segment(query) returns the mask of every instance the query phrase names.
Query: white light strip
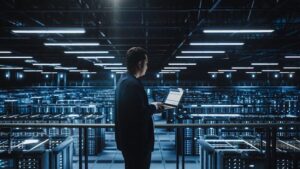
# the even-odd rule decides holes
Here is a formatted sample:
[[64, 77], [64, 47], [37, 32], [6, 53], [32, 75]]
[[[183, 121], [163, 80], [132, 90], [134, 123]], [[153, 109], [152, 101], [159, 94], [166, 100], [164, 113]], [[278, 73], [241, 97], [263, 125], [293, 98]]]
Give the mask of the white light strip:
[[0, 59], [32, 59], [32, 56], [0, 56]]
[[0, 69], [5, 70], [22, 70], [24, 68], [22, 67], [0, 67]]
[[42, 72], [44, 70], [22, 70], [25, 72]]
[[30, 59], [32, 60], [25, 60], [25, 63], [36, 63], [38, 61], [34, 60]]
[[79, 72], [82, 74], [96, 74], [98, 72]]
[[176, 58], [181, 59], [210, 59], [214, 57], [212, 56], [176, 56]]
[[205, 54], [210, 53], [220, 54], [225, 53], [225, 51], [182, 51], [180, 52], [184, 54], [187, 53], [207, 53]]
[[185, 66], [194, 66], [197, 64], [195, 63], [170, 63], [167, 65], [174, 66], [182, 66], [180, 65]]
[[121, 70], [116, 69], [112, 70], [109, 71], [113, 72], [127, 72], [127, 70]]
[[251, 63], [252, 66], [273, 66], [280, 65], [278, 63]]
[[172, 69], [174, 70], [161, 70], [161, 72], [180, 72], [182, 70], [178, 70]]
[[300, 59], [300, 56], [285, 56], [285, 58], [294, 59]]
[[232, 67], [232, 69], [246, 70], [253, 69], [255, 68], [253, 67]]
[[190, 43], [190, 45], [195, 46], [240, 46], [245, 44], [243, 43], [239, 43], [241, 42], [237, 43]]
[[271, 33], [275, 31], [271, 29], [269, 30], [250, 29], [246, 29], [242, 30], [241, 29], [237, 30], [203, 30], [204, 33]]
[[0, 54], [11, 54], [13, 52], [9, 51], [0, 51]]
[[121, 63], [94, 63], [94, 65], [99, 66], [120, 66], [123, 64]]
[[104, 67], [104, 69], [114, 69], [117, 70], [115, 69], [120, 70], [127, 70], [127, 68], [125, 67]]
[[119, 72], [114, 72], [117, 74], [123, 74], [127, 72], [125, 71], [126, 72], [123, 71]]
[[110, 52], [107, 51], [64, 51], [65, 54], [106, 54]]
[[283, 69], [300, 69], [300, 67], [283, 67]]
[[263, 72], [246, 72], [244, 73], [251, 74], [261, 74]]
[[101, 44], [97, 43], [44, 43], [45, 46], [98, 46]]
[[69, 72], [87, 72], [89, 70], [69, 70]]
[[202, 107], [243, 107], [243, 105], [225, 105], [217, 104], [215, 105], [209, 104], [205, 105], [199, 105]]
[[58, 63], [33, 63], [34, 66], [59, 66], [62, 64]]
[[53, 69], [58, 70], [73, 70], [78, 68], [76, 67], [56, 67]]
[[159, 74], [175, 74], [177, 72], [159, 72]]
[[202, 117], [239, 117], [242, 115], [238, 114], [191, 114], [191, 116]]
[[262, 72], [280, 72], [280, 70], [271, 70], [267, 69], [269, 70], [262, 70]]
[[85, 29], [81, 28], [42, 28], [38, 29], [28, 29], [12, 30], [13, 33], [30, 34], [58, 34], [56, 33], [65, 34], [81, 34], [85, 33]]
[[219, 72], [237, 72], [237, 70], [224, 70], [220, 69], [220, 70], [217, 71]]
[[294, 74], [296, 72], [279, 72], [282, 74]]
[[57, 72], [41, 72], [41, 74], [57, 74]]
[[207, 72], [210, 74], [214, 74], [221, 73], [225, 73], [223, 72]]
[[115, 58], [115, 56], [77, 56], [78, 59], [111, 59]]
[[164, 67], [164, 69], [172, 69], [170, 70], [175, 69], [187, 69], [187, 67]]

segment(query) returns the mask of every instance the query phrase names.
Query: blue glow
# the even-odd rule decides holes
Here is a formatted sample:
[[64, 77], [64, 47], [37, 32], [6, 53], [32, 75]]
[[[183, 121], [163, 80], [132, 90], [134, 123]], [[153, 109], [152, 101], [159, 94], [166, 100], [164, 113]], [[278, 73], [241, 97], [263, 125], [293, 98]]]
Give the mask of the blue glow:
[[114, 78], [114, 74], [111, 74], [111, 78]]
[[156, 74], [156, 78], [160, 78], [160, 75], [158, 74]]
[[274, 77], [277, 78], [279, 77], [278, 74], [275, 74]]
[[23, 74], [19, 74], [19, 78], [22, 79], [23, 78]]
[[251, 77], [254, 78], [256, 77], [255, 74], [252, 74]]
[[293, 78], [293, 74], [289, 74], [289, 78]]
[[211, 75], [212, 78], [216, 78], [216, 75], [214, 74]]
[[90, 78], [90, 74], [87, 74], [87, 78]]
[[6, 78], [9, 78], [10, 76], [9, 72], [8, 74], [7, 72], [5, 75]]
[[47, 74], [46, 73], [45, 78], [49, 78], [49, 75]]
[[60, 74], [60, 78], [63, 78], [64, 77], [63, 74]]
[[231, 74], [226, 74], [226, 78], [230, 78], [231, 76]]

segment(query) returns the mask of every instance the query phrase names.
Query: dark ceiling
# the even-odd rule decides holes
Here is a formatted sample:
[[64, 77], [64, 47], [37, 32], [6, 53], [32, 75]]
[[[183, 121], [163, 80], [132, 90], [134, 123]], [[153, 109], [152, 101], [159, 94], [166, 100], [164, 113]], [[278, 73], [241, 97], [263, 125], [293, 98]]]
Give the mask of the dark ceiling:
[[[79, 69], [87, 69], [91, 71], [103, 72], [108, 71], [93, 65], [93, 62], [107, 62], [107, 60], [87, 60], [77, 59], [75, 55], [64, 54], [64, 50], [108, 50], [110, 54], [116, 57], [113, 62], [124, 62], [124, 57], [126, 50], [133, 46], [142, 46], [149, 52], [150, 63], [149, 68], [150, 73], [156, 73], [171, 62], [197, 62], [197, 66], [190, 67], [181, 73], [192, 75], [203, 75], [210, 71], [216, 71], [220, 69], [229, 69], [233, 66], [250, 66], [252, 62], [279, 62], [278, 66], [272, 68], [281, 69], [285, 66], [300, 66], [299, 59], [284, 59], [285, 55], [300, 55], [300, 0], [294, 0], [172, 0], [49, 0], [45, 1], [35, 0], [6, 0], [0, 2], [0, 50], [8, 50], [14, 52], [10, 55], [22, 55], [31, 56], [39, 62], [58, 62], [65, 66], [75, 66]], [[15, 34], [10, 31], [17, 28], [41, 28], [41, 27], [64, 28], [85, 28], [86, 34]], [[182, 50], [225, 50], [226, 54], [201, 54], [214, 56], [214, 59], [176, 59], [175, 56], [180, 55]], [[274, 29], [273, 33], [251, 34], [204, 34], [203, 29]], [[101, 46], [91, 47], [47, 47], [42, 44], [46, 42], [98, 42]], [[242, 42], [246, 44], [242, 46], [190, 46], [189, 42]], [[34, 68], [33, 64], [26, 63], [22, 60], [0, 60], [0, 65], [21, 66], [28, 68]], [[292, 70], [296, 72], [300, 70]]]

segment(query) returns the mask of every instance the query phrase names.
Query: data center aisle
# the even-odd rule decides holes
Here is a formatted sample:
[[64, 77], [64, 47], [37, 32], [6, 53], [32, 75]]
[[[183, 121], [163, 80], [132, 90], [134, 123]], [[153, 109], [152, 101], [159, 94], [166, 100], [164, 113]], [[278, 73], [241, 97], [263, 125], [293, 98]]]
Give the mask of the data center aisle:
[[[155, 129], [155, 149], [152, 155], [151, 165], [151, 169], [172, 169], [176, 168], [176, 163], [175, 140], [175, 132], [171, 131], [166, 131], [166, 129]], [[106, 147], [103, 152], [96, 156], [89, 156], [89, 169], [120, 169], [124, 168], [124, 163], [123, 158], [120, 151], [117, 152], [114, 137], [114, 132], [106, 132]], [[187, 156], [186, 159], [186, 168], [193, 169], [199, 168], [199, 156]], [[78, 169], [78, 159], [76, 156], [74, 159], [74, 169]], [[154, 123], [166, 123], [163, 121], [157, 121]]]

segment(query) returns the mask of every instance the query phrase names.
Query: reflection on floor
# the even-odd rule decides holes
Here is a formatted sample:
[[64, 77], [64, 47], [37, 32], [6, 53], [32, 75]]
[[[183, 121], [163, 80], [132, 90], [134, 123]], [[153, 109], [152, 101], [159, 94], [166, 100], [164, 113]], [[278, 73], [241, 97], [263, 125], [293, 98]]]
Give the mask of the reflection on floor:
[[[155, 129], [155, 150], [152, 154], [151, 169], [172, 169], [176, 168], [176, 162], [175, 143], [174, 138], [175, 140], [175, 133], [167, 131], [164, 129]], [[124, 163], [123, 158], [120, 151], [117, 152], [114, 137], [114, 133], [112, 132], [106, 134], [106, 141], [107, 145], [104, 151], [97, 156], [89, 156], [89, 169], [124, 169]], [[199, 156], [190, 157], [190, 156], [185, 159], [186, 163], [185, 166], [189, 169], [194, 169], [199, 168]], [[78, 157], [74, 157], [74, 169], [78, 169]]]

